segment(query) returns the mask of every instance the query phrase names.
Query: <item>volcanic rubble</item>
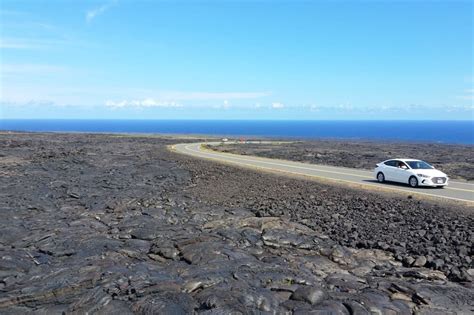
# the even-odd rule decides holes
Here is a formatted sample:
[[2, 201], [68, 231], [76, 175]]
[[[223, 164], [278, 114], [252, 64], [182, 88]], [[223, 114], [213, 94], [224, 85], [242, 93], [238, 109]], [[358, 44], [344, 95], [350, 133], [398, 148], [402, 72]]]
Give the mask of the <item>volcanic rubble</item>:
[[127, 314], [274, 314], [444, 314], [467, 313], [474, 311], [473, 264], [473, 208], [456, 204], [440, 204], [397, 195], [381, 194], [317, 182], [252, 171], [183, 156], [168, 150], [165, 146], [173, 143], [198, 140], [169, 138], [87, 134], [53, 134], [1, 133], [0, 141], [0, 314], [108, 313]]

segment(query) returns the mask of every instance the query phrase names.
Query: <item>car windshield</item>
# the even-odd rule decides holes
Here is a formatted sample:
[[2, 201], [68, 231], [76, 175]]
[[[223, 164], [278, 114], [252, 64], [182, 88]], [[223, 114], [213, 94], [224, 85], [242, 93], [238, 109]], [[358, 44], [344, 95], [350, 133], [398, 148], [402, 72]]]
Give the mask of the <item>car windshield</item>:
[[434, 167], [427, 163], [423, 161], [407, 161], [408, 165], [413, 169], [434, 169]]

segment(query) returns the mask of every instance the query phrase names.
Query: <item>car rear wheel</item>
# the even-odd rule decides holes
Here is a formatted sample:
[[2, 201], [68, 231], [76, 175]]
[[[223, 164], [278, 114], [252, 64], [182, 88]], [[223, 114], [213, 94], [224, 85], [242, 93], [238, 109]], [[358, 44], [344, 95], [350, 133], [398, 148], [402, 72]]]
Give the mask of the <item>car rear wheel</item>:
[[377, 175], [377, 180], [379, 183], [383, 183], [385, 181], [385, 177], [383, 173], [381, 172], [380, 171]]
[[409, 179], [409, 185], [412, 187], [417, 187], [418, 185], [418, 181], [416, 177], [412, 176]]

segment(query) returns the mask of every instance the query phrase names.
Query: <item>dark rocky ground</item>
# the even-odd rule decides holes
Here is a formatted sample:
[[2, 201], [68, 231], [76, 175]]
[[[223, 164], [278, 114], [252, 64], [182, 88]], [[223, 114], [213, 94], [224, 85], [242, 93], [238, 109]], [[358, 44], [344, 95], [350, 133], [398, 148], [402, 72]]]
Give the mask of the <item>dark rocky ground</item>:
[[387, 194], [383, 195], [315, 182], [256, 172], [185, 157], [168, 151], [164, 145], [187, 140], [155, 137], [121, 137], [106, 135], [69, 134], [0, 134], [0, 314], [114, 313], [119, 314], [230, 314], [466, 314], [474, 312], [473, 263], [474, 209], [457, 204], [437, 204]]
[[223, 146], [211, 147], [220, 151], [227, 152], [298, 161], [310, 163], [372, 170], [378, 162], [393, 158], [412, 158], [424, 160], [446, 173], [453, 178], [468, 180], [474, 180], [474, 147], [466, 145], [453, 145], [430, 143], [407, 143], [328, 140], [318, 140], [277, 144], [230, 144]]

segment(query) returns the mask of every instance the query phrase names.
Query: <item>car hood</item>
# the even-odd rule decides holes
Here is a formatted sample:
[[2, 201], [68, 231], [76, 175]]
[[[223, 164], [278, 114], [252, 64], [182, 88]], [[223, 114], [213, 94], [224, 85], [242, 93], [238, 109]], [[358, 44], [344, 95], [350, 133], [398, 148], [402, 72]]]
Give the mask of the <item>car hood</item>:
[[421, 174], [426, 175], [432, 177], [446, 177], [448, 176], [444, 173], [436, 169], [413, 169], [412, 171], [417, 174]]

